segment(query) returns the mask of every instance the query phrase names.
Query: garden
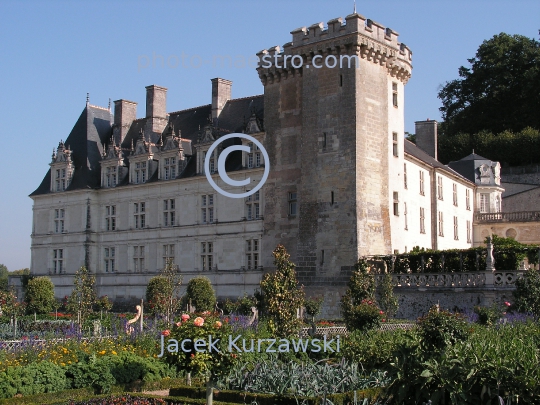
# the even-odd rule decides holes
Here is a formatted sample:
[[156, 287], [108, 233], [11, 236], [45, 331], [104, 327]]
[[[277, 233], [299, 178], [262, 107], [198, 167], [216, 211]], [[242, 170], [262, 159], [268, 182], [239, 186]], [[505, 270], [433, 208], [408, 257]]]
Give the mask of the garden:
[[[368, 261], [359, 259], [341, 302], [342, 320], [315, 320], [320, 313], [322, 301], [321, 297], [307, 297], [296, 279], [295, 268], [284, 248], [279, 245], [274, 251], [276, 272], [265, 275], [256, 294], [217, 304], [213, 288], [208, 279], [201, 277], [190, 280], [185, 297], [177, 297], [181, 279], [171, 264], [149, 282], [144, 304], [136, 313], [118, 313], [107, 297], [95, 297], [92, 274], [83, 268], [78, 271], [73, 294], [57, 304], [46, 277], [27, 278], [25, 302], [19, 303], [13, 293], [0, 291], [0, 404], [56, 404], [60, 405], [107, 404], [249, 404], [268, 405], [283, 404], [330, 405], [363, 404], [540, 404], [540, 324], [540, 274], [531, 268], [518, 283], [512, 301], [489, 307], [476, 307], [473, 313], [454, 313], [434, 307], [406, 329], [391, 317], [397, 312], [397, 301], [388, 278], [377, 284]], [[299, 307], [305, 307], [304, 318], [296, 314]]]

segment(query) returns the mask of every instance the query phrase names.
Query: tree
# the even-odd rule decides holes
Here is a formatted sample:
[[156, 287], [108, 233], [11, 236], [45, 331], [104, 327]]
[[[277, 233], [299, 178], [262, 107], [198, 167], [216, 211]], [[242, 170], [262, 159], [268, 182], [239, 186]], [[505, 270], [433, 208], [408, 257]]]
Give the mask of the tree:
[[516, 290], [512, 292], [515, 301], [511, 308], [524, 313], [532, 313], [537, 316], [540, 316], [540, 271], [533, 269], [529, 269], [525, 274], [523, 278], [518, 279], [516, 282]]
[[85, 266], [82, 266], [76, 273], [74, 279], [74, 288], [71, 294], [68, 298], [67, 307], [68, 311], [74, 314], [78, 314], [80, 311], [80, 324], [82, 325], [89, 314], [93, 312], [93, 307], [96, 302], [97, 298], [94, 286], [95, 286], [95, 278]]
[[360, 258], [355, 265], [355, 269], [348, 283], [348, 288], [341, 300], [341, 308], [346, 326], [349, 331], [358, 330], [366, 330], [374, 328], [378, 326], [383, 318], [383, 312], [376, 306], [375, 295], [376, 284], [374, 276], [370, 272], [369, 266], [367, 262], [364, 258]]
[[184, 301], [186, 303], [195, 306], [197, 312], [214, 311], [216, 302], [215, 292], [208, 277], [197, 277], [189, 280], [186, 290], [186, 295]]
[[524, 36], [501, 33], [482, 43], [479, 47], [474, 58], [468, 59], [471, 68], [461, 66], [458, 71], [461, 78], [445, 83], [438, 95], [444, 105], [440, 108], [444, 121], [442, 128], [445, 135], [452, 136], [461, 133], [477, 133], [485, 129], [497, 134], [506, 130], [517, 132], [529, 127], [540, 129], [540, 98], [537, 93], [540, 86], [540, 42]]
[[170, 303], [172, 295], [172, 288], [168, 280], [165, 276], [158, 275], [152, 278], [147, 285], [146, 294], [146, 299], [147, 305], [153, 314], [158, 315], [167, 314], [170, 307]]
[[28, 281], [26, 289], [25, 298], [27, 313], [35, 313], [39, 314], [51, 312], [55, 306], [54, 285], [49, 277], [37, 277]]
[[382, 309], [387, 313], [388, 317], [393, 317], [396, 313], [398, 309], [398, 301], [394, 293], [394, 287], [392, 274], [386, 273], [383, 277], [378, 289], [379, 297], [378, 301]]
[[158, 276], [152, 278], [147, 286], [146, 299], [148, 305], [154, 314], [164, 314], [169, 319], [174, 312], [178, 309], [180, 302], [178, 297], [180, 287], [182, 282], [182, 278], [176, 265], [174, 265], [172, 261], [168, 261], [163, 269]]
[[8, 291], [8, 278], [9, 272], [7, 268], [4, 264], [0, 264], [0, 291]]
[[299, 286], [296, 278], [295, 265], [289, 260], [290, 256], [283, 245], [278, 245], [273, 253], [276, 272], [266, 274], [260, 283], [264, 314], [268, 319], [268, 325], [273, 336], [284, 338], [297, 333], [301, 326], [302, 322], [297, 316], [297, 310], [303, 306], [305, 297], [303, 286]]

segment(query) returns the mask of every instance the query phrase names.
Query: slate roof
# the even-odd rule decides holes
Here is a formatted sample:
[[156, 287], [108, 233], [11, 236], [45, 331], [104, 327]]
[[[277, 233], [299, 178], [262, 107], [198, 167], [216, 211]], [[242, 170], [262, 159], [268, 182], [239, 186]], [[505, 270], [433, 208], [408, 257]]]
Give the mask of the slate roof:
[[448, 166], [443, 164], [419, 148], [413, 143], [406, 139], [405, 138], [404, 143], [405, 154], [406, 153], [420, 160], [426, 164], [432, 167], [440, 169], [460, 178], [466, 181], [470, 182], [474, 184], [474, 182], [459, 173]]
[[[64, 143], [73, 151], [72, 158], [75, 168], [73, 179], [66, 191], [78, 189], [100, 188], [100, 163], [104, 143], [107, 148], [112, 134], [113, 115], [107, 110], [100, 107], [87, 105]], [[195, 151], [193, 146], [197, 143], [200, 131], [210, 122], [211, 112], [211, 104], [169, 113], [169, 124], [172, 124], [176, 135], [181, 134], [181, 138], [192, 142], [183, 141], [184, 152], [188, 160], [186, 167], [180, 177], [189, 177], [196, 174], [196, 164], [194, 156]], [[220, 114], [219, 119], [215, 122], [216, 132], [218, 136], [236, 132], [242, 133], [250, 116], [254, 113], [260, 121], [264, 123], [264, 95], [256, 95], [227, 101]], [[146, 127], [147, 118], [140, 118], [133, 121], [121, 145], [125, 157], [129, 158], [132, 145], [136, 145], [140, 130]], [[241, 170], [241, 151], [235, 151], [229, 155], [226, 164], [226, 171]], [[50, 168], [41, 184], [30, 196], [50, 193]], [[156, 173], [151, 176], [147, 182], [158, 181]], [[224, 142], [224, 147], [234, 143], [234, 140]], [[162, 136], [166, 138], [168, 127], [165, 127]], [[127, 180], [123, 180], [118, 186], [127, 185]]]
[[[109, 110], [98, 107], [87, 105], [81, 114], [66, 140], [63, 143], [72, 150], [72, 159], [75, 170], [72, 180], [66, 191], [78, 189], [95, 188], [100, 187], [100, 167], [99, 163], [103, 152], [103, 144], [112, 136], [112, 128], [113, 116]], [[51, 174], [49, 169], [41, 184], [30, 196], [50, 193], [50, 186]]]

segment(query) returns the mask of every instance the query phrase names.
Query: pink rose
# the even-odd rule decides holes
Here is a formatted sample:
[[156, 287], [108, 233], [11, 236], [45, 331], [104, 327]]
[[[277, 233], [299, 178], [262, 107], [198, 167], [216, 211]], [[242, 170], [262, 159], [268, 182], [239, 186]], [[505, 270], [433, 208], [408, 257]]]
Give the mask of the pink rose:
[[381, 311], [378, 312], [381, 314], [381, 315], [385, 313], [381, 310]]
[[205, 311], [201, 314], [204, 315], [208, 315], [211, 313], [209, 311]]
[[190, 316], [187, 314], [182, 314], [181, 318], [182, 322], [184, 322], [190, 319]]
[[170, 330], [164, 330], [163, 332], [162, 330], [162, 335], [165, 336], [169, 336], [170, 334]]
[[215, 325], [216, 328], [220, 328], [222, 326], [222, 322], [218, 321], [217, 322], [216, 320]]
[[512, 306], [511, 305], [511, 303], [507, 301], [503, 303], [508, 307]]
[[204, 324], [204, 319], [201, 317], [197, 317], [194, 321], [194, 325], [200, 327]]
[[182, 326], [181, 325], [181, 322], [177, 322], [176, 325], [178, 327]]

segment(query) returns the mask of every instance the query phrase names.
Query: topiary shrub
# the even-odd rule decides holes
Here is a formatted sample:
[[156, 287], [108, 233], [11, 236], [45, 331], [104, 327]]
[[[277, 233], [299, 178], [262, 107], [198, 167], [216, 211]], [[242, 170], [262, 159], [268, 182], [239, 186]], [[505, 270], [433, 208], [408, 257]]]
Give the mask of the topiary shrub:
[[348, 288], [341, 300], [341, 308], [346, 326], [349, 331], [360, 330], [368, 330], [379, 326], [383, 318], [384, 313], [379, 309], [375, 301], [375, 278], [369, 271], [369, 265], [365, 259], [361, 257], [355, 265], [355, 271], [348, 283]]
[[443, 310], [439, 310], [438, 306], [433, 306], [425, 316], [418, 319], [419, 332], [422, 344], [428, 349], [445, 349], [448, 345], [452, 345], [457, 342], [466, 340], [469, 334], [468, 324], [465, 320], [463, 315]]
[[186, 294], [183, 299], [183, 305], [190, 304], [195, 306], [197, 312], [201, 312], [208, 311], [212, 312], [215, 310], [216, 300], [215, 292], [208, 277], [197, 277], [190, 280], [187, 285]]
[[54, 285], [49, 277], [36, 277], [28, 281], [25, 294], [26, 310], [29, 314], [35, 313], [38, 314], [43, 314], [51, 312], [55, 307]]
[[146, 293], [146, 299], [147, 305], [150, 310], [150, 312], [156, 315], [166, 314], [170, 307], [170, 301], [173, 288], [169, 281], [165, 276], [159, 275], [151, 278], [147, 286]]

